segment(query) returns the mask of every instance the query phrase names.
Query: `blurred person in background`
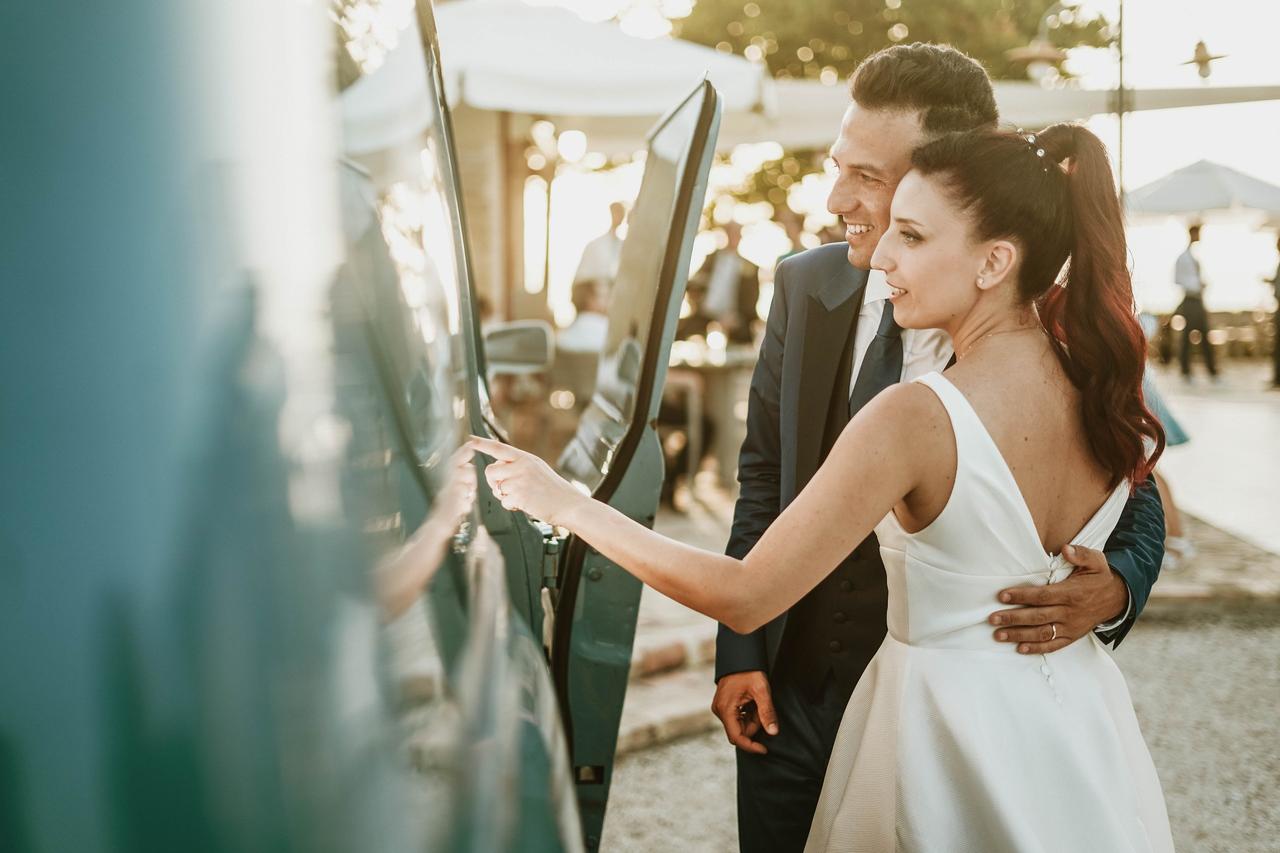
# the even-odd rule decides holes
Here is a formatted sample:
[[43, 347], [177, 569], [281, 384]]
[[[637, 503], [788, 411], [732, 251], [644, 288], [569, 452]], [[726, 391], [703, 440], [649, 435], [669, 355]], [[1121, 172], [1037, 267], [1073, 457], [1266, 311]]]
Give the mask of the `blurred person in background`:
[[725, 245], [709, 256], [699, 271], [689, 282], [689, 289], [702, 294], [697, 311], [711, 322], [716, 322], [731, 342], [748, 344], [752, 342], [755, 328], [759, 321], [757, 306], [760, 291], [758, 266], [738, 254], [743, 227], [735, 221], [731, 220], [723, 226]]
[[[680, 382], [669, 381], [661, 399], [657, 423], [664, 459], [664, 476], [660, 497], [660, 505], [675, 511], [684, 511], [676, 501], [677, 487], [689, 478], [690, 430], [690, 410], [686, 394], [679, 392]], [[713, 452], [716, 435], [715, 421], [704, 410], [700, 416], [701, 440], [696, 469], [700, 469]], [[702, 379], [697, 373], [680, 368], [673, 368], [668, 375], [679, 374], [696, 389], [694, 393], [704, 394]], [[691, 496], [695, 483], [688, 480], [687, 485]]]
[[572, 287], [571, 300], [577, 313], [572, 323], [557, 334], [556, 345], [558, 349], [574, 352], [602, 352], [607, 338], [608, 326], [607, 306], [608, 302], [606, 287], [599, 279], [585, 279], [575, 282]]
[[779, 256], [778, 262], [802, 251], [806, 248], [803, 242], [804, 233], [804, 216], [797, 213], [784, 203], [778, 210], [776, 216], [776, 222], [784, 229], [791, 247]]
[[1205, 285], [1198, 256], [1201, 227], [1198, 223], [1188, 228], [1189, 244], [1177, 259], [1174, 272], [1175, 283], [1183, 290], [1183, 299], [1175, 312], [1185, 320], [1179, 353], [1181, 372], [1184, 380], [1190, 381], [1191, 376], [1191, 349], [1194, 335], [1198, 335], [1205, 366], [1212, 380], [1217, 378], [1217, 372], [1213, 349], [1209, 339], [1209, 323], [1203, 300]]
[[608, 230], [586, 244], [574, 277], [574, 283], [592, 280], [611, 286], [616, 277], [623, 240], [617, 233], [626, 216], [626, 208], [622, 203], [614, 201], [609, 207], [611, 221]]
[[[1181, 511], [1175, 501], [1171, 487], [1163, 472], [1157, 469], [1152, 471], [1164, 511], [1166, 534], [1164, 542], [1165, 552], [1162, 564], [1162, 571], [1178, 570], [1197, 555], [1197, 551], [1193, 542], [1186, 534]], [[1143, 376], [1142, 389], [1145, 402], [1152, 414], [1160, 421], [1166, 435], [1166, 449], [1189, 442], [1189, 437], [1168, 406], [1158, 389], [1153, 371], [1148, 362]], [[1150, 339], [1157, 331], [1159, 322], [1153, 315], [1144, 312], [1139, 318], [1145, 335]]]
[[492, 301], [487, 297], [483, 295], [479, 295], [476, 300], [477, 314], [479, 320], [480, 328], [482, 333], [486, 332], [494, 326], [497, 321], [496, 314]]

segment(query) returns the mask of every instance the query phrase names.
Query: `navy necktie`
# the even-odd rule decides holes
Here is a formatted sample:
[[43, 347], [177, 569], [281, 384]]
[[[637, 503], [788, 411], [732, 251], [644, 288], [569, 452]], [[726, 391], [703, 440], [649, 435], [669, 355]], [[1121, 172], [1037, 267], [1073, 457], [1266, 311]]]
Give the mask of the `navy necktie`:
[[885, 300], [880, 325], [864, 356], [849, 399], [849, 413], [851, 418], [881, 390], [901, 381], [903, 362], [903, 351], [900, 328], [893, 319], [893, 303]]

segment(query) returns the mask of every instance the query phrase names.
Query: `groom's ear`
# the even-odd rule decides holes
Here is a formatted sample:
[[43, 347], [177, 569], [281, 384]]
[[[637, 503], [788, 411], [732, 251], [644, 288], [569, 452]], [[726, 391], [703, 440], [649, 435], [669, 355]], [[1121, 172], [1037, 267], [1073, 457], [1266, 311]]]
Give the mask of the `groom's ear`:
[[1019, 255], [1016, 245], [1007, 240], [997, 240], [989, 243], [987, 252], [979, 272], [977, 282], [979, 289], [986, 290], [991, 289], [1010, 279], [1016, 265]]

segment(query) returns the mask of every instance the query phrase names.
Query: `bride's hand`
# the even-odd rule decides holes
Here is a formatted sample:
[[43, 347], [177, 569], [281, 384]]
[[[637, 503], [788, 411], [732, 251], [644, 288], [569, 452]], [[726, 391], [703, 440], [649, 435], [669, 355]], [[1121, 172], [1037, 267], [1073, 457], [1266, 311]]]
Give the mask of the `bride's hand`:
[[494, 494], [505, 509], [522, 511], [533, 517], [553, 525], [563, 526], [569, 510], [579, 502], [590, 499], [554, 472], [546, 462], [534, 455], [494, 440], [473, 436], [466, 446], [492, 457], [494, 461], [485, 467], [485, 476]]

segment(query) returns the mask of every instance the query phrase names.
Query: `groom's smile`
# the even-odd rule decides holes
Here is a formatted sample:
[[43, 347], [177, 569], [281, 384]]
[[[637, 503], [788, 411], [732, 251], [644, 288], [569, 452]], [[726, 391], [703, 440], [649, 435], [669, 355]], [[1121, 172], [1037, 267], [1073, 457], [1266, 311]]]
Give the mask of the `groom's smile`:
[[873, 251], [879, 236], [873, 236], [877, 230], [874, 224], [866, 223], [853, 223], [846, 221], [845, 240], [849, 243], [851, 259], [855, 253], [859, 256], [864, 253], [863, 246], [867, 246], [865, 251]]
[[897, 183], [909, 169], [911, 152], [923, 139], [919, 115], [913, 111], [864, 109], [855, 102], [846, 110], [839, 136], [829, 152], [836, 176], [828, 200], [828, 210], [841, 218], [846, 228], [845, 239], [849, 246], [849, 262], [857, 267], [867, 269], [876, 246], [888, 226], [890, 205]]

